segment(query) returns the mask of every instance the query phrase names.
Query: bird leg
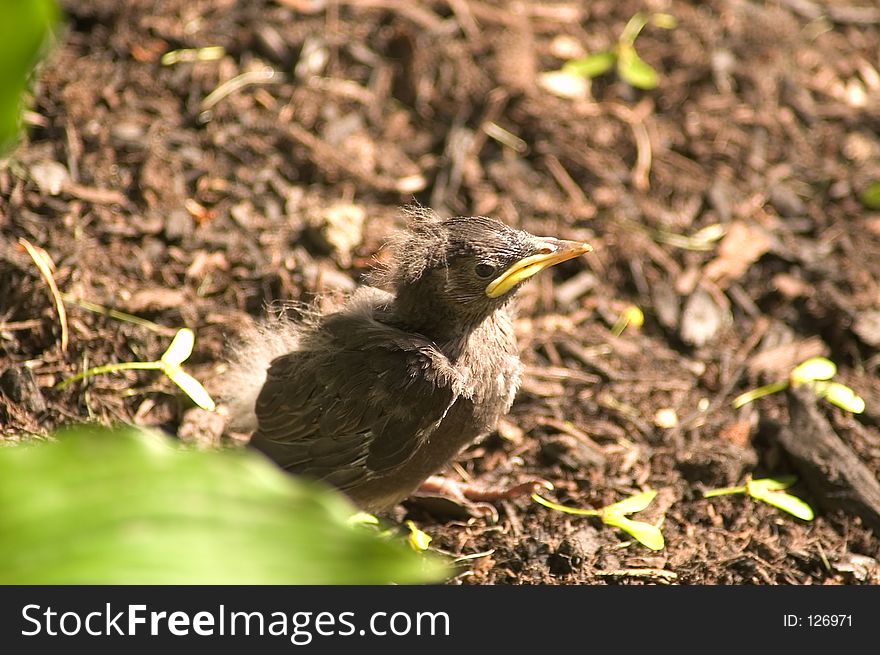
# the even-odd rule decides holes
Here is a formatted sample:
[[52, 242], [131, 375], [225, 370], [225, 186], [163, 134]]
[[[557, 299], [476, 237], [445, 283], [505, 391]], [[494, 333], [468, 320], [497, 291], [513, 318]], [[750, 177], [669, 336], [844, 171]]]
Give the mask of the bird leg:
[[444, 498], [466, 509], [471, 515], [492, 517], [497, 521], [498, 513], [492, 503], [504, 500], [509, 500], [529, 495], [540, 489], [553, 489], [552, 484], [545, 480], [539, 479], [533, 479], [505, 489], [487, 489], [435, 475], [427, 478], [412, 496], [419, 498]]

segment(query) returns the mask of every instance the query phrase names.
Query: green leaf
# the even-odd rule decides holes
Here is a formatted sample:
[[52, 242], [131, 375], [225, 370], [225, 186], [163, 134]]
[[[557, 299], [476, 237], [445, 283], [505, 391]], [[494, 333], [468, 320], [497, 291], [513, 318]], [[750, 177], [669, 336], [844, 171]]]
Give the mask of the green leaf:
[[573, 60], [568, 61], [562, 68], [562, 72], [577, 75], [591, 79], [603, 74], [611, 70], [617, 59], [615, 54], [610, 51], [605, 51], [585, 57], [581, 59]]
[[601, 515], [624, 515], [638, 512], [647, 508], [656, 496], [658, 492], [655, 490], [649, 490], [635, 495], [613, 504], [605, 507], [601, 511]]
[[58, 8], [53, 0], [7, 0], [0, 3], [0, 62], [2, 69], [0, 76], [0, 156], [13, 146], [19, 133], [22, 96], [27, 86], [28, 77], [43, 52], [58, 18]]
[[814, 357], [803, 362], [793, 369], [790, 375], [790, 379], [793, 384], [800, 384], [817, 380], [829, 380], [836, 374], [837, 368], [833, 361], [823, 357]]
[[834, 382], [829, 382], [817, 381], [813, 383], [813, 388], [818, 396], [839, 407], [854, 414], [859, 414], [865, 411], [866, 405], [864, 400], [859, 396], [849, 387], [840, 383]]
[[171, 366], [166, 364], [162, 368], [163, 372], [187, 395], [191, 398], [194, 403], [203, 409], [210, 411], [214, 411], [216, 407], [215, 403], [206, 390], [197, 380], [177, 366]]
[[794, 476], [779, 476], [777, 477], [746, 481], [747, 493], [754, 498], [783, 510], [803, 520], [811, 520], [815, 517], [812, 508], [802, 500], [783, 491], [794, 484], [798, 479]]
[[760, 496], [752, 496], [757, 499], [787, 512], [798, 518], [807, 521], [811, 521], [814, 517], [814, 513], [811, 507], [804, 501], [783, 491], [768, 491]]
[[645, 90], [649, 90], [657, 87], [658, 83], [658, 74], [650, 65], [643, 61], [631, 46], [620, 46], [617, 61], [617, 70], [620, 77], [626, 82], [634, 87]]
[[286, 475], [258, 454], [241, 450], [211, 451], [185, 450], [159, 435], [131, 427], [111, 430], [94, 426], [79, 426], [57, 434], [57, 441], [0, 448], [0, 584], [359, 584], [420, 583], [439, 580], [447, 573], [438, 558], [412, 552], [405, 544], [347, 524], [354, 509], [339, 492]]
[[631, 520], [621, 515], [611, 515], [603, 517], [603, 522], [608, 525], [619, 528], [629, 534], [640, 543], [649, 548], [656, 551], [664, 548], [665, 543], [664, 538], [660, 529], [653, 525], [643, 522]]
[[192, 330], [185, 328], [181, 328], [176, 334], [168, 348], [161, 357], [160, 361], [174, 366], [178, 366], [188, 359], [193, 351], [195, 336]]
[[880, 180], [875, 180], [868, 185], [861, 193], [859, 197], [862, 204], [867, 208], [873, 210], [880, 210]]
[[747, 481], [746, 486], [746, 492], [756, 498], [761, 493], [778, 491], [789, 488], [797, 481], [797, 477], [792, 475], [778, 476], [771, 478], [767, 478]]

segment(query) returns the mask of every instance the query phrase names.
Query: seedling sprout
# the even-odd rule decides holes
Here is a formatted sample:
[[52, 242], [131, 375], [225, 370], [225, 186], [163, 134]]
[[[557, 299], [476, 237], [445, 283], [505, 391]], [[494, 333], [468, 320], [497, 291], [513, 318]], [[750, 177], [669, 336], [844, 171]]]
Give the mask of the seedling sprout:
[[210, 411], [215, 409], [215, 403], [203, 386], [198, 381], [183, 370], [180, 365], [188, 359], [192, 352], [194, 344], [194, 333], [189, 328], [181, 328], [176, 334], [168, 348], [157, 361], [143, 362], [138, 361], [109, 364], [91, 368], [63, 381], [56, 386], [59, 390], [75, 382], [92, 376], [126, 370], [160, 370], [201, 408]]
[[862, 413], [865, 409], [865, 401], [850, 388], [840, 383], [831, 381], [837, 371], [837, 367], [832, 361], [822, 357], [815, 357], [805, 361], [793, 369], [788, 379], [774, 382], [743, 393], [736, 397], [733, 402], [733, 408], [739, 408], [761, 397], [782, 391], [790, 387], [807, 386], [812, 389], [817, 396], [845, 410], [855, 414]]
[[599, 518], [604, 524], [621, 529], [629, 534], [640, 543], [653, 550], [662, 550], [664, 546], [664, 539], [662, 533], [658, 527], [647, 523], [629, 519], [626, 515], [641, 511], [648, 507], [657, 494], [657, 490], [649, 490], [630, 497], [619, 502], [599, 509], [584, 509], [567, 507], [548, 500], [537, 494], [532, 494], [532, 499], [536, 502], [553, 510], [577, 516], [594, 516]]
[[409, 534], [407, 540], [410, 546], [414, 551], [419, 552], [427, 550], [432, 540], [432, 537], [418, 528], [412, 520], [407, 520], [406, 525], [409, 530]]
[[745, 494], [755, 499], [769, 504], [805, 521], [811, 521], [814, 517], [814, 513], [811, 507], [801, 499], [782, 491], [795, 483], [797, 479], [795, 476], [782, 476], [755, 480], [747, 478], [745, 485], [733, 487], [727, 487], [715, 489], [704, 492], [704, 498], [710, 498], [724, 495]]
[[657, 13], [648, 15], [639, 11], [628, 21], [617, 42], [611, 49], [590, 55], [580, 59], [568, 61], [561, 70], [564, 73], [591, 79], [599, 76], [615, 68], [619, 77], [632, 86], [644, 90], [656, 89], [659, 79], [657, 72], [638, 55], [634, 43], [641, 32], [649, 22], [655, 26], [664, 29], [674, 29], [677, 24], [673, 15]]
[[644, 325], [644, 314], [640, 308], [634, 305], [630, 305], [625, 309], [621, 313], [617, 320], [610, 330], [615, 337], [619, 337], [630, 324], [637, 329]]

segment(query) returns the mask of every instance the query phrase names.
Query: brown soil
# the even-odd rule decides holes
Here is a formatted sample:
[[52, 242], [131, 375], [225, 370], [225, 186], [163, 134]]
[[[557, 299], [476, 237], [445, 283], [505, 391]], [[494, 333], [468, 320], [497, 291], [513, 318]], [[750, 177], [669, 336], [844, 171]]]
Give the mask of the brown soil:
[[[457, 583], [855, 584], [880, 582], [874, 506], [853, 501], [864, 489], [831, 487], [834, 461], [812, 473], [783, 446], [791, 414], [784, 392], [734, 410], [730, 400], [746, 389], [781, 378], [806, 357], [825, 354], [839, 364], [839, 378], [866, 399], [868, 411], [855, 417], [823, 401], [813, 414], [875, 478], [880, 468], [880, 215], [863, 209], [858, 193], [880, 176], [880, 11], [873, 2], [678, 0], [508, 3], [488, 0], [281, 0], [275, 1], [179, 0], [92, 1], [67, 3], [67, 23], [58, 48], [38, 72], [28, 138], [0, 169], [0, 423], [4, 440], [28, 439], [74, 420], [134, 421], [214, 444], [216, 430], [195, 428], [187, 399], [154, 374], [107, 375], [58, 391], [53, 385], [92, 364], [157, 358], [178, 326], [194, 328], [198, 343], [187, 369], [212, 386], [218, 375], [226, 341], [275, 300], [311, 302], [319, 293], [342, 294], [362, 279], [387, 234], [402, 221], [400, 206], [416, 201], [446, 214], [488, 214], [534, 232], [591, 241], [597, 252], [537, 279], [520, 294], [518, 328], [528, 373], [511, 414], [498, 433], [463, 454], [454, 472], [489, 487], [537, 477], [554, 482], [556, 500], [577, 507], [601, 507], [650, 486], [661, 493], [638, 519], [662, 521], [667, 547], [656, 554], [592, 519], [562, 515], [524, 500], [502, 504], [498, 523], [442, 519], [420, 507], [407, 510], [440, 548], [457, 556], [489, 553], [463, 562]], [[572, 57], [610, 47], [636, 10], [674, 14], [676, 30], [647, 27], [636, 43], [640, 55], [662, 74], [658, 89], [637, 92], [610, 73], [593, 81], [590, 99], [561, 99], [541, 89], [538, 77]], [[793, 491], [819, 510], [809, 523], [739, 495], [703, 500], [704, 489], [787, 472], [803, 478]], [[62, 351], [58, 317], [46, 284], [19, 239], [44, 248], [56, 265], [54, 280], [68, 299], [69, 346]], [[223, 59], [163, 66], [159, 58], [169, 50], [220, 45], [227, 51]], [[163, 333], [84, 309], [79, 300], [134, 314], [169, 328]], [[630, 304], [645, 311], [645, 325], [614, 338], [610, 327]], [[238, 89], [221, 86], [243, 72], [252, 82]], [[660, 428], [659, 410], [675, 411], [675, 425]], [[717, 224], [725, 230], [720, 242], [703, 237]]]

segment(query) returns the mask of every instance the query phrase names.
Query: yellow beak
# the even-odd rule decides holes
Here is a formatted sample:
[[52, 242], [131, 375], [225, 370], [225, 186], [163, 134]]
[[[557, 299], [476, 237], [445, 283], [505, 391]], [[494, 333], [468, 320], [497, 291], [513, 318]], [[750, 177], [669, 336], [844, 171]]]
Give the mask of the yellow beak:
[[557, 264], [574, 258], [594, 250], [589, 244], [581, 242], [560, 240], [548, 237], [543, 237], [536, 240], [540, 243], [535, 254], [526, 257], [518, 261], [489, 283], [485, 290], [485, 294], [491, 298], [497, 298], [507, 293], [517, 285], [543, 270]]

